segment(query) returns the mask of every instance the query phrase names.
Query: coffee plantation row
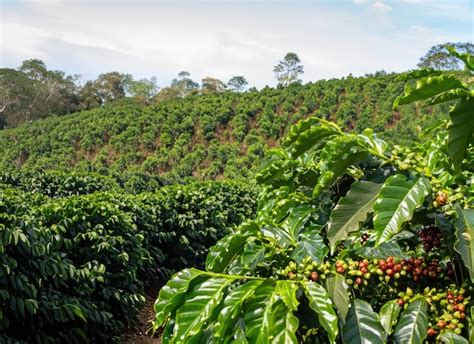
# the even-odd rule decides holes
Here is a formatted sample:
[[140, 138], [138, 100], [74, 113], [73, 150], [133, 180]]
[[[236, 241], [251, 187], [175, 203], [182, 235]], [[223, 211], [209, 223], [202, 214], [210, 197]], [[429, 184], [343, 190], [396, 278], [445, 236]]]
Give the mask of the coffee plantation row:
[[111, 175], [103, 175], [91, 172], [79, 172], [73, 171], [69, 172], [50, 170], [26, 170], [24, 169], [0, 174], [0, 185], [13, 187], [27, 192], [38, 193], [54, 198], [69, 197], [67, 196], [88, 194], [99, 191], [111, 191], [122, 192], [132, 194], [138, 194], [144, 192], [153, 192], [158, 190], [164, 185], [170, 183], [156, 175], [152, 175], [143, 173], [115, 173]]
[[[80, 176], [52, 172], [47, 179], [44, 173], [38, 173], [36, 180], [32, 172], [27, 175], [3, 176], [2, 182], [11, 182], [0, 187], [0, 343], [25, 343], [106, 342], [118, 337], [124, 328], [135, 323], [137, 314], [144, 304], [144, 287], [148, 284], [163, 284], [175, 270], [190, 266], [201, 266], [209, 247], [227, 233], [228, 229], [254, 214], [256, 194], [251, 187], [232, 182], [205, 182], [198, 184], [164, 186], [157, 192], [131, 195], [121, 192], [107, 179], [84, 175]], [[66, 195], [96, 191], [91, 194], [52, 199], [42, 193], [52, 196]], [[94, 186], [86, 191], [80, 181]], [[49, 185], [35, 181], [55, 181]], [[30, 185], [35, 185], [37, 189], [31, 190]], [[113, 191], [97, 191], [105, 188]]]

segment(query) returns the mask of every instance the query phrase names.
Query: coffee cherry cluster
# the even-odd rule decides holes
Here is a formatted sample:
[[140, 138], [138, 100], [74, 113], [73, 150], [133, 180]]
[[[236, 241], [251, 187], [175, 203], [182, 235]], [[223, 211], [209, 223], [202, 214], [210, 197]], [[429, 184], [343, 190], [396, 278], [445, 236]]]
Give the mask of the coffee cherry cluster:
[[428, 253], [433, 249], [439, 249], [441, 245], [442, 235], [441, 231], [438, 227], [433, 225], [429, 225], [424, 227], [419, 230], [419, 236], [422, 242], [423, 248], [426, 253]]
[[469, 307], [470, 297], [465, 297], [466, 290], [463, 288], [459, 288], [452, 284], [448, 289], [426, 288], [422, 294], [414, 294], [413, 289], [407, 288], [405, 292], [400, 292], [397, 302], [399, 305], [406, 308], [410, 302], [420, 297], [424, 297], [429, 306], [428, 310], [430, 322], [427, 331], [429, 341], [435, 341], [435, 337], [442, 332], [453, 332], [457, 334], [461, 334], [465, 325], [466, 311]]
[[350, 258], [347, 262], [343, 261], [336, 261], [336, 273], [344, 274], [347, 269], [347, 274], [349, 278], [346, 280], [349, 285], [353, 285], [354, 288], [357, 289], [362, 285], [368, 286], [368, 280], [371, 278], [372, 274], [370, 271], [374, 269], [375, 265], [366, 259], [359, 261], [355, 261]]
[[307, 257], [299, 264], [293, 261], [290, 262], [286, 268], [282, 270], [280, 274], [286, 278], [292, 280], [302, 280], [307, 279], [315, 282], [319, 280], [325, 280], [330, 273], [330, 263], [329, 261], [321, 263], [314, 262], [310, 257]]
[[407, 147], [401, 147], [396, 145], [392, 151], [390, 159], [393, 166], [399, 170], [404, 171], [408, 170], [415, 171], [421, 173], [425, 175], [430, 175], [431, 173], [430, 169], [426, 166], [426, 162], [424, 158], [425, 153], [413, 150]]
[[359, 261], [350, 259], [337, 261], [335, 265], [335, 273], [344, 274], [347, 278], [347, 284], [355, 286], [368, 285], [368, 282], [378, 277], [378, 281], [388, 284], [392, 283], [396, 286], [400, 283], [417, 283], [423, 278], [432, 281], [441, 279], [444, 280], [451, 278], [453, 273], [452, 265], [448, 265], [446, 269], [442, 269], [437, 259], [429, 260], [413, 257], [409, 259], [402, 259], [391, 257], [385, 259], [371, 259], [373, 260], [364, 259]]
[[418, 282], [422, 277], [429, 277], [433, 279], [439, 277], [445, 277], [443, 270], [439, 264], [438, 260], [432, 259], [434, 260], [426, 261], [422, 258], [418, 258], [412, 257], [410, 259], [404, 260], [401, 263], [404, 269], [412, 278], [414, 282]]
[[439, 317], [436, 325], [439, 330], [446, 329], [453, 331], [457, 334], [461, 334], [462, 330], [464, 326], [463, 322], [466, 317], [466, 312], [470, 299], [469, 297], [465, 298], [464, 295], [465, 291], [462, 287], [461, 289], [456, 289], [448, 290], [446, 294], [447, 294], [445, 299], [441, 300], [440, 304], [445, 307], [443, 312], [441, 316]]
[[382, 259], [378, 261], [378, 265], [379, 269], [376, 271], [379, 276], [385, 275], [385, 281], [388, 282], [392, 276], [396, 279], [398, 279], [402, 276], [406, 276], [407, 269], [403, 261], [390, 256], [386, 260]]

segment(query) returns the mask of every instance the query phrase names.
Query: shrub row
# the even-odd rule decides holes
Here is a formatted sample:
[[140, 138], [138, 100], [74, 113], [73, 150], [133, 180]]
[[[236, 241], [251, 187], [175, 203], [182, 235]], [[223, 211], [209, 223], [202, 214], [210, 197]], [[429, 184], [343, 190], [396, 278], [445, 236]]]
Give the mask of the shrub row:
[[133, 324], [144, 301], [144, 280], [159, 283], [169, 277], [171, 273], [186, 266], [200, 266], [208, 247], [225, 234], [228, 228], [251, 216], [255, 209], [255, 195], [248, 186], [230, 182], [205, 183], [163, 187], [159, 192], [136, 195], [105, 192], [59, 199], [52, 199], [39, 194], [26, 193], [13, 188], [0, 190], [0, 341], [51, 343], [78, 342], [105, 342], [113, 340], [126, 326]]
[[68, 196], [90, 194], [99, 191], [116, 191], [136, 194], [144, 192], [152, 192], [157, 190], [167, 183], [163, 179], [156, 175], [134, 172], [106, 175], [90, 172], [65, 171], [45, 170], [16, 170], [11, 172], [3, 172], [0, 176], [0, 185], [13, 187], [27, 192], [38, 193], [54, 198], [70, 197]]

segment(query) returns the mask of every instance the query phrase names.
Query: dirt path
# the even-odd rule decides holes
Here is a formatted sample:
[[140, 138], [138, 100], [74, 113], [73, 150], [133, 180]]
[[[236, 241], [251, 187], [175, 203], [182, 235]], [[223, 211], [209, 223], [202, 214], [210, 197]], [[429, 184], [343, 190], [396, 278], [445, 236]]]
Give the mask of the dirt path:
[[151, 328], [155, 315], [154, 308], [153, 306], [159, 291], [159, 287], [154, 287], [149, 289], [146, 293], [146, 301], [144, 306], [138, 316], [139, 322], [135, 328], [129, 330], [123, 335], [122, 340], [122, 344], [161, 344], [161, 333], [157, 333], [154, 337], [151, 337], [151, 334], [147, 334], [147, 331]]

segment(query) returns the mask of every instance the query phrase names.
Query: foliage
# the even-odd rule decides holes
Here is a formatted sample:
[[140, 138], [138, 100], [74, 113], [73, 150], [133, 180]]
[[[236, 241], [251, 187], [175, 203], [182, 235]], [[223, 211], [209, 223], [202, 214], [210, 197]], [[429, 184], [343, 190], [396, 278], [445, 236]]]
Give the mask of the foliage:
[[242, 76], [233, 76], [227, 83], [227, 87], [235, 91], [240, 92], [244, 90], [248, 84], [248, 81]]
[[18, 170], [10, 172], [5, 172], [0, 175], [0, 185], [9, 186], [28, 192], [42, 194], [52, 198], [59, 198], [93, 193], [99, 191], [111, 191], [122, 192], [130, 194], [138, 194], [144, 192], [153, 192], [158, 190], [169, 182], [156, 175], [152, 175], [138, 172], [117, 174], [103, 175], [91, 172], [69, 172], [49, 170], [42, 171], [28, 170]]
[[288, 52], [284, 57], [283, 60], [278, 63], [274, 68], [273, 71], [278, 82], [282, 86], [287, 86], [295, 82], [301, 82], [299, 76], [304, 73], [304, 69], [299, 58], [297, 54], [292, 52]]
[[221, 92], [225, 90], [227, 86], [221, 81], [218, 79], [210, 77], [207, 77], [202, 79], [201, 86], [201, 91], [204, 93], [216, 93]]
[[0, 185], [9, 186], [28, 192], [42, 194], [49, 197], [56, 198], [66, 197], [76, 195], [89, 194], [98, 191], [108, 191], [119, 188], [118, 183], [111, 178], [91, 173], [69, 173], [54, 171], [23, 171], [19, 172], [5, 173], [0, 176]]
[[6, 68], [0, 68], [0, 130], [5, 126], [15, 126], [23, 122], [28, 122], [55, 114], [64, 114], [73, 112], [79, 110], [79, 99], [77, 93], [76, 76], [66, 76], [64, 72], [49, 70], [42, 61], [35, 59], [24, 61], [18, 70]]
[[331, 342], [366, 343], [415, 343], [457, 340], [472, 342], [472, 300], [474, 289], [469, 274], [472, 270], [472, 211], [474, 193], [473, 146], [468, 145], [457, 166], [453, 166], [448, 155], [449, 143], [443, 132], [450, 123], [443, 121], [425, 133], [424, 140], [417, 145], [389, 150], [387, 145], [370, 130], [359, 133], [345, 133], [332, 123], [313, 117], [299, 123], [291, 128], [283, 147], [272, 150], [257, 177], [258, 183], [263, 187], [256, 219], [243, 224], [211, 248], [206, 261], [206, 270], [185, 270], [175, 275], [161, 291], [155, 305], [157, 315], [154, 328], [164, 327], [162, 343], [205, 342], [217, 343], [240, 342], [263, 343]]
[[132, 75], [127, 74], [124, 81], [125, 87], [125, 91], [132, 97], [137, 97], [142, 99], [145, 101], [151, 100], [157, 93], [159, 88], [157, 84], [157, 77], [152, 77], [148, 79], [144, 78], [138, 80], [134, 79]]
[[[417, 80], [414, 88], [409, 83], [405, 88], [404, 94], [396, 98], [394, 107], [422, 100], [428, 105], [431, 105], [456, 101], [450, 110], [450, 116], [451, 122], [448, 128], [449, 136], [448, 148], [451, 159], [455, 167], [458, 167], [465, 155], [467, 148], [473, 141], [474, 129], [474, 116], [472, 116], [472, 110], [474, 107], [474, 94], [472, 83], [468, 85], [458, 78], [452, 75], [443, 74], [439, 75], [430, 75], [431, 71], [426, 71], [427, 75], [422, 77]], [[460, 54], [452, 47], [446, 47], [452, 55], [465, 62], [466, 70], [472, 75], [474, 69], [473, 56], [469, 54]], [[415, 76], [420, 72], [414, 72]], [[406, 78], [411, 78], [409, 74]]]
[[175, 271], [186, 266], [201, 266], [208, 248], [227, 232], [228, 227], [238, 224], [245, 218], [252, 216], [255, 197], [249, 187], [234, 183], [212, 183], [166, 186], [156, 193], [146, 193], [134, 196], [111, 192], [97, 192], [92, 194], [53, 200], [39, 194], [26, 193], [12, 188], [0, 190], [0, 338], [2, 342], [41, 342], [62, 343], [107, 342], [118, 336], [125, 326], [135, 323], [137, 314], [144, 303], [144, 284], [161, 283]]
[[474, 55], [474, 45], [470, 42], [459, 42], [457, 43], [447, 43], [438, 45], [431, 47], [427, 53], [422, 57], [420, 58], [420, 62], [418, 63], [418, 67], [423, 68], [432, 68], [438, 70], [458, 70], [463, 68], [461, 61], [451, 54], [446, 48], [448, 46], [454, 47], [458, 51], [469, 54]]

